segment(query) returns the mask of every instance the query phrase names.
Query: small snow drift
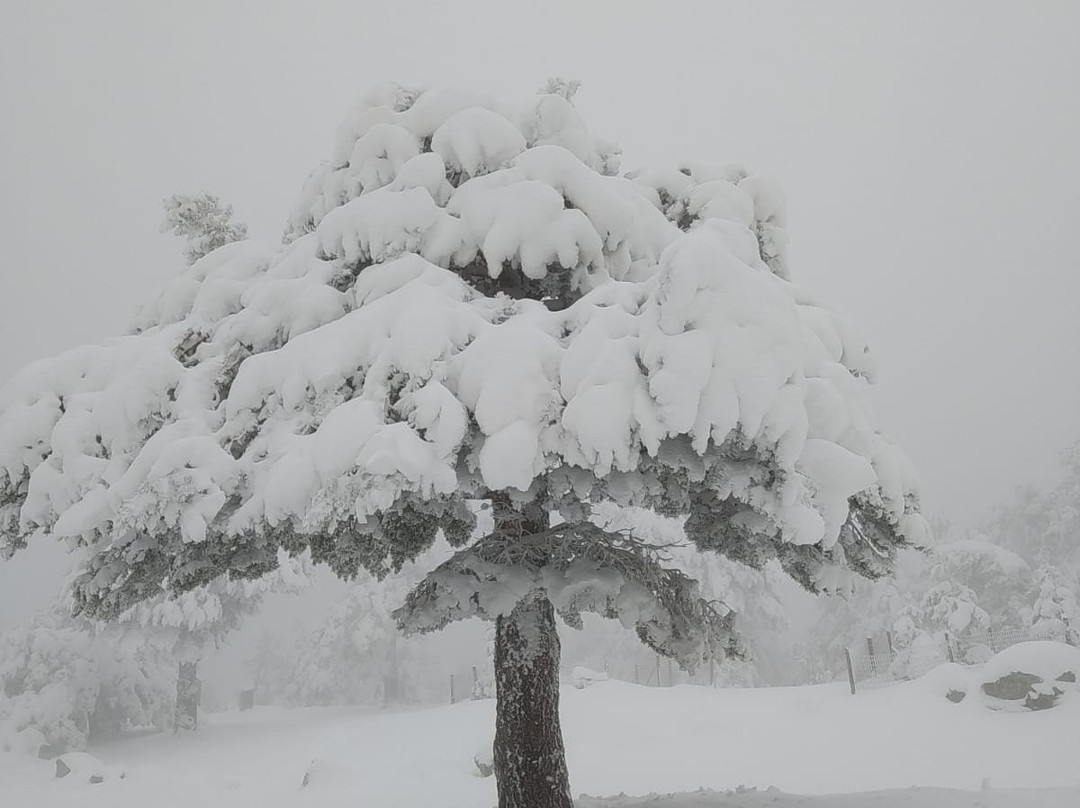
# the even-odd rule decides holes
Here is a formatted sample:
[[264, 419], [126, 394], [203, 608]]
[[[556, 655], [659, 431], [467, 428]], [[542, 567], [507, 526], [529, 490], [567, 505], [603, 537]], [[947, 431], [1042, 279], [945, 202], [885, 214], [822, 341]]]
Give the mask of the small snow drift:
[[597, 672], [582, 666], [574, 667], [571, 673], [570, 681], [576, 689], [583, 689], [599, 682], [604, 682], [608, 680], [608, 674]]
[[113, 766], [108, 766], [94, 756], [86, 753], [75, 752], [61, 756], [55, 760], [55, 778], [90, 784], [98, 784], [113, 780], [125, 779], [125, 771]]
[[488, 777], [494, 775], [494, 770], [493, 749], [492, 742], [487, 742], [480, 747], [474, 756], [473, 760], [476, 767], [478, 776], [483, 777]]
[[919, 681], [919, 686], [926, 692], [937, 698], [943, 698], [955, 704], [965, 700], [970, 688], [971, 673], [968, 669], [958, 663], [947, 663], [938, 666], [927, 673]]
[[989, 661], [979, 676], [983, 704], [992, 709], [1001, 710], [1042, 710], [1058, 706], [1070, 691], [1075, 691], [1080, 673], [1080, 649], [1052, 641], [1032, 641], [1018, 644], [1003, 651]]
[[852, 794], [809, 796], [788, 794], [772, 788], [760, 791], [756, 789], [738, 789], [726, 792], [703, 789], [693, 792], [666, 794], [652, 794], [642, 797], [619, 796], [602, 798], [583, 797], [576, 802], [577, 808], [748, 808], [794, 806], [801, 808], [910, 808], [914, 806], [932, 806], [936, 808], [1002, 808], [1018, 806], [1047, 808], [1072, 804], [1080, 795], [1076, 790], [1056, 790], [1036, 791], [1028, 790], [977, 792], [961, 790], [912, 787], [904, 789]]
[[306, 789], [313, 787], [318, 790], [327, 789], [341, 789], [356, 781], [357, 774], [353, 769], [337, 760], [321, 757], [314, 758], [307, 768], [300, 783], [300, 787]]

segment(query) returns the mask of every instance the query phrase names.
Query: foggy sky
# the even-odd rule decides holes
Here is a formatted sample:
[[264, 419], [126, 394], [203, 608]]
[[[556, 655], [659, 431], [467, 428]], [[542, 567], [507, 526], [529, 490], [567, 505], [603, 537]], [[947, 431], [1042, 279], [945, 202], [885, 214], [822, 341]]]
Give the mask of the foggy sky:
[[183, 266], [181, 242], [158, 232], [163, 196], [208, 190], [233, 204], [253, 236], [275, 241], [307, 173], [327, 154], [337, 121], [360, 89], [375, 83], [454, 84], [506, 96], [531, 94], [552, 74], [582, 79], [577, 103], [593, 130], [622, 144], [625, 169], [690, 159], [740, 163], [777, 176], [788, 194], [793, 278], [863, 327], [882, 369], [874, 399], [887, 434], [905, 448], [923, 478], [926, 511], [971, 525], [1023, 483], [1051, 480], [1061, 446], [1080, 437], [1080, 290], [1073, 235], [1080, 224], [1079, 3], [839, 3], [787, 4], [542, 2], [338, 3], [206, 2], [8, 3], [0, 19], [0, 383], [31, 360], [123, 332], [134, 309]]

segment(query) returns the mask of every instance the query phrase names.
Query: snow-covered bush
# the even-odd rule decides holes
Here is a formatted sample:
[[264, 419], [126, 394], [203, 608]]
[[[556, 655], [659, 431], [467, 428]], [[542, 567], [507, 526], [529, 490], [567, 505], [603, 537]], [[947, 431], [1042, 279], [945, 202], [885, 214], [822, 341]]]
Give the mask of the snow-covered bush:
[[1020, 556], [983, 538], [974, 538], [937, 544], [931, 552], [934, 579], [938, 582], [955, 584], [961, 589], [970, 590], [970, 597], [986, 613], [989, 626], [994, 628], [1019, 627], [1025, 624], [1024, 609], [1029, 605], [1034, 582], [1031, 568]]
[[0, 632], [0, 749], [56, 754], [73, 749], [84, 749], [89, 739], [114, 736], [123, 729], [152, 726], [161, 729], [171, 722], [176, 673], [170, 656], [162, 648], [114, 628], [100, 627], [65, 616], [59, 609], [40, 615], [29, 625]]
[[[1004, 629], [1024, 630], [1033, 623], [1031, 604], [1035, 577], [1027, 563], [1018, 555], [983, 538], [975, 538], [947, 528], [929, 553], [901, 552], [891, 578], [861, 583], [848, 599], [832, 599], [820, 607], [822, 615], [813, 628], [800, 666], [806, 671], [813, 667], [824, 680], [844, 675], [844, 648], [862, 650], [868, 637], [890, 635], [894, 655], [892, 674], [902, 678], [921, 675], [934, 665], [953, 657], [959, 662], [982, 662], [993, 653], [985, 638], [972, 646], [967, 637]], [[1039, 607], [1054, 610], [1048, 601]]]
[[923, 628], [932, 632], [947, 632], [954, 636], [960, 636], [970, 633], [983, 631], [990, 626], [990, 618], [986, 611], [979, 606], [978, 598], [972, 590], [951, 580], [946, 580], [932, 586], [923, 598], [921, 606]]

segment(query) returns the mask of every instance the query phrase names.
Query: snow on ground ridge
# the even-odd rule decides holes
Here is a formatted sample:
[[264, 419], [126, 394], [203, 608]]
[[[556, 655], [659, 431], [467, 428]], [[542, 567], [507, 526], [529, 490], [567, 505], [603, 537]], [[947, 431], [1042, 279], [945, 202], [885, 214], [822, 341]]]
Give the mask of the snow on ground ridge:
[[[1010, 714], [987, 710], [972, 699], [954, 705], [939, 692], [916, 683], [850, 696], [844, 683], [810, 687], [718, 690], [691, 686], [651, 688], [611, 681], [562, 690], [562, 720], [573, 794], [632, 796], [578, 799], [580, 808], [651, 806], [657, 807], [862, 806], [904, 808], [1072, 808], [1080, 794], [1080, 780], [1071, 762], [1078, 701], [1042, 713]], [[89, 751], [106, 765], [126, 771], [124, 780], [93, 785], [53, 779], [53, 764], [26, 756], [0, 755], [0, 804], [123, 808], [151, 803], [163, 808], [201, 803], [323, 807], [360, 804], [399, 808], [438, 804], [444, 808], [474, 808], [495, 803], [494, 780], [477, 776], [472, 755], [492, 740], [493, 701], [483, 700], [436, 708], [374, 713], [355, 708], [258, 709], [248, 713], [209, 714], [196, 735], [161, 735], [94, 747]], [[678, 795], [667, 801], [651, 795]]]

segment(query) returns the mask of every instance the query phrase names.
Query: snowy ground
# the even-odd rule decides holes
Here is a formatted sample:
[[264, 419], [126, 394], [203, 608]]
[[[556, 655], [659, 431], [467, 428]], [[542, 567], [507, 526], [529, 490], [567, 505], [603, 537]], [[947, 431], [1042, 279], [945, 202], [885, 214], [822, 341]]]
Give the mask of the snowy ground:
[[[651, 806], [755, 808], [761, 806], [829, 808], [958, 808], [1022, 806], [1057, 808], [1080, 806], [1080, 772], [1075, 755], [1080, 699], [1041, 713], [993, 713], [970, 699], [952, 705], [931, 681], [849, 695], [845, 685], [759, 690], [714, 690], [692, 687], [650, 688], [609, 681], [581, 691], [568, 688], [563, 691], [563, 721], [574, 793], [596, 795], [642, 795], [715, 789], [674, 798], [579, 800], [579, 808]], [[286, 710], [267, 708], [244, 714], [210, 715], [196, 736], [161, 735], [132, 739], [91, 750], [107, 765], [127, 776], [92, 785], [53, 779], [54, 763], [0, 753], [0, 805], [86, 808], [255, 806], [485, 808], [495, 803], [494, 781], [476, 776], [472, 756], [491, 739], [493, 702], [485, 701], [429, 709], [382, 713], [337, 709]]]

